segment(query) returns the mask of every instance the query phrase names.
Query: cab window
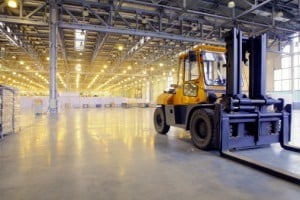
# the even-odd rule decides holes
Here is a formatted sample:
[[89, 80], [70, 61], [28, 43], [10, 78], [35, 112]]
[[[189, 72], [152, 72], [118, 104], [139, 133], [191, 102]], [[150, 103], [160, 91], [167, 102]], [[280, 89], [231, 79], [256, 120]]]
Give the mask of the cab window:
[[198, 68], [196, 56], [196, 52], [192, 51], [190, 51], [188, 55], [185, 59], [185, 75], [184, 80], [186, 81], [195, 80], [199, 78], [199, 68]]
[[226, 64], [225, 54], [223, 53], [217, 53], [207, 52], [203, 52], [202, 54], [203, 66], [205, 81], [206, 84], [209, 85], [226, 85], [226, 67], [222, 67]]
[[185, 59], [184, 82], [185, 81], [183, 89], [183, 92], [185, 96], [196, 97], [198, 94], [198, 85], [191, 80], [195, 80], [199, 79], [199, 68], [197, 63], [196, 52], [194, 51], [190, 51]]
[[182, 77], [183, 73], [183, 72], [185, 61], [183, 58], [180, 58], [179, 62], [179, 66], [177, 80], [177, 85], [182, 85], [183, 83]]

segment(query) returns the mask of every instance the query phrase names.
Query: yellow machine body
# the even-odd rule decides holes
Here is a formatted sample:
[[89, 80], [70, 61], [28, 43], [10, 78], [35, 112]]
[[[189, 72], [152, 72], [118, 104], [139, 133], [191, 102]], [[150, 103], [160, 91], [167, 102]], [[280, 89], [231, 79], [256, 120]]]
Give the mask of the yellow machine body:
[[[203, 55], [202, 57], [203, 52], [215, 53], [220, 54], [225, 54], [225, 47], [220, 47], [204, 45], [200, 45], [193, 49], [196, 53], [196, 62], [198, 70], [198, 77], [188, 80], [185, 79], [187, 71], [186, 68], [187, 68], [186, 64], [188, 64], [183, 61], [186, 60], [188, 56], [188, 52], [183, 53], [179, 55], [178, 67], [177, 72], [177, 84], [173, 86], [175, 88], [173, 92], [166, 92], [158, 96], [157, 101], [157, 105], [187, 105], [201, 103], [209, 103], [208, 94], [210, 90], [215, 94], [218, 99], [225, 90], [225, 85], [210, 85], [206, 84], [205, 79], [205, 74], [203, 64]], [[198, 90], [193, 92], [197, 95], [187, 95], [189, 88], [187, 87], [196, 88]]]

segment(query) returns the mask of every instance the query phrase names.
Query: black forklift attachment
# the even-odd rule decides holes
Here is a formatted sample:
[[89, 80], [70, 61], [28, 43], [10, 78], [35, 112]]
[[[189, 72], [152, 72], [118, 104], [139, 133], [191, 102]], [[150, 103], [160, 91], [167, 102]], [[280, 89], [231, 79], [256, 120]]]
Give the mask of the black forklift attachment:
[[[300, 148], [289, 145], [291, 134], [291, 120], [292, 110], [290, 104], [285, 105], [284, 100], [279, 98], [278, 100], [268, 97], [266, 93], [266, 34], [255, 37], [247, 38], [243, 38], [241, 31], [234, 29], [225, 36], [227, 47], [227, 77], [226, 94], [222, 97], [221, 104], [217, 104], [215, 108], [215, 128], [216, 134], [221, 133], [219, 138], [217, 138], [220, 152], [222, 156], [268, 173], [275, 176], [282, 178], [300, 185], [300, 175], [289, 172], [275, 167], [265, 163], [261, 163], [233, 152], [235, 150], [260, 147], [274, 143], [280, 143], [283, 148], [290, 151], [300, 152]], [[248, 96], [242, 93], [241, 89], [242, 83], [242, 61], [246, 62], [246, 52], [249, 52], [249, 92]]]

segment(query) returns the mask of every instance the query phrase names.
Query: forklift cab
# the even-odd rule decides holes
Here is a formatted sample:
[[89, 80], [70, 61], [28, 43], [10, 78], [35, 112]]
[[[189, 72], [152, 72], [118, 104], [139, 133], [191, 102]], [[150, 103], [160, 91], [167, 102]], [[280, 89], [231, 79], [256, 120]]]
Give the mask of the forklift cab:
[[176, 94], [174, 94], [174, 104], [181, 104], [202, 103], [210, 101], [210, 96], [213, 95], [215, 99], [221, 95], [225, 90], [226, 80], [226, 61], [224, 52], [217, 52], [201, 50], [193, 50], [179, 57], [179, 65], [176, 89]]

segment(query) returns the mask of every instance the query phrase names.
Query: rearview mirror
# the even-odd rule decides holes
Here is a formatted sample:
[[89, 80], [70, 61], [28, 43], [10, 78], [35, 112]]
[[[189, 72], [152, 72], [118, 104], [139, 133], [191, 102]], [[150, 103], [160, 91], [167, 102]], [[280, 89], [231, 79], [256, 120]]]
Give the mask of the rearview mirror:
[[196, 52], [194, 51], [189, 51], [188, 53], [189, 61], [192, 62], [196, 62]]

